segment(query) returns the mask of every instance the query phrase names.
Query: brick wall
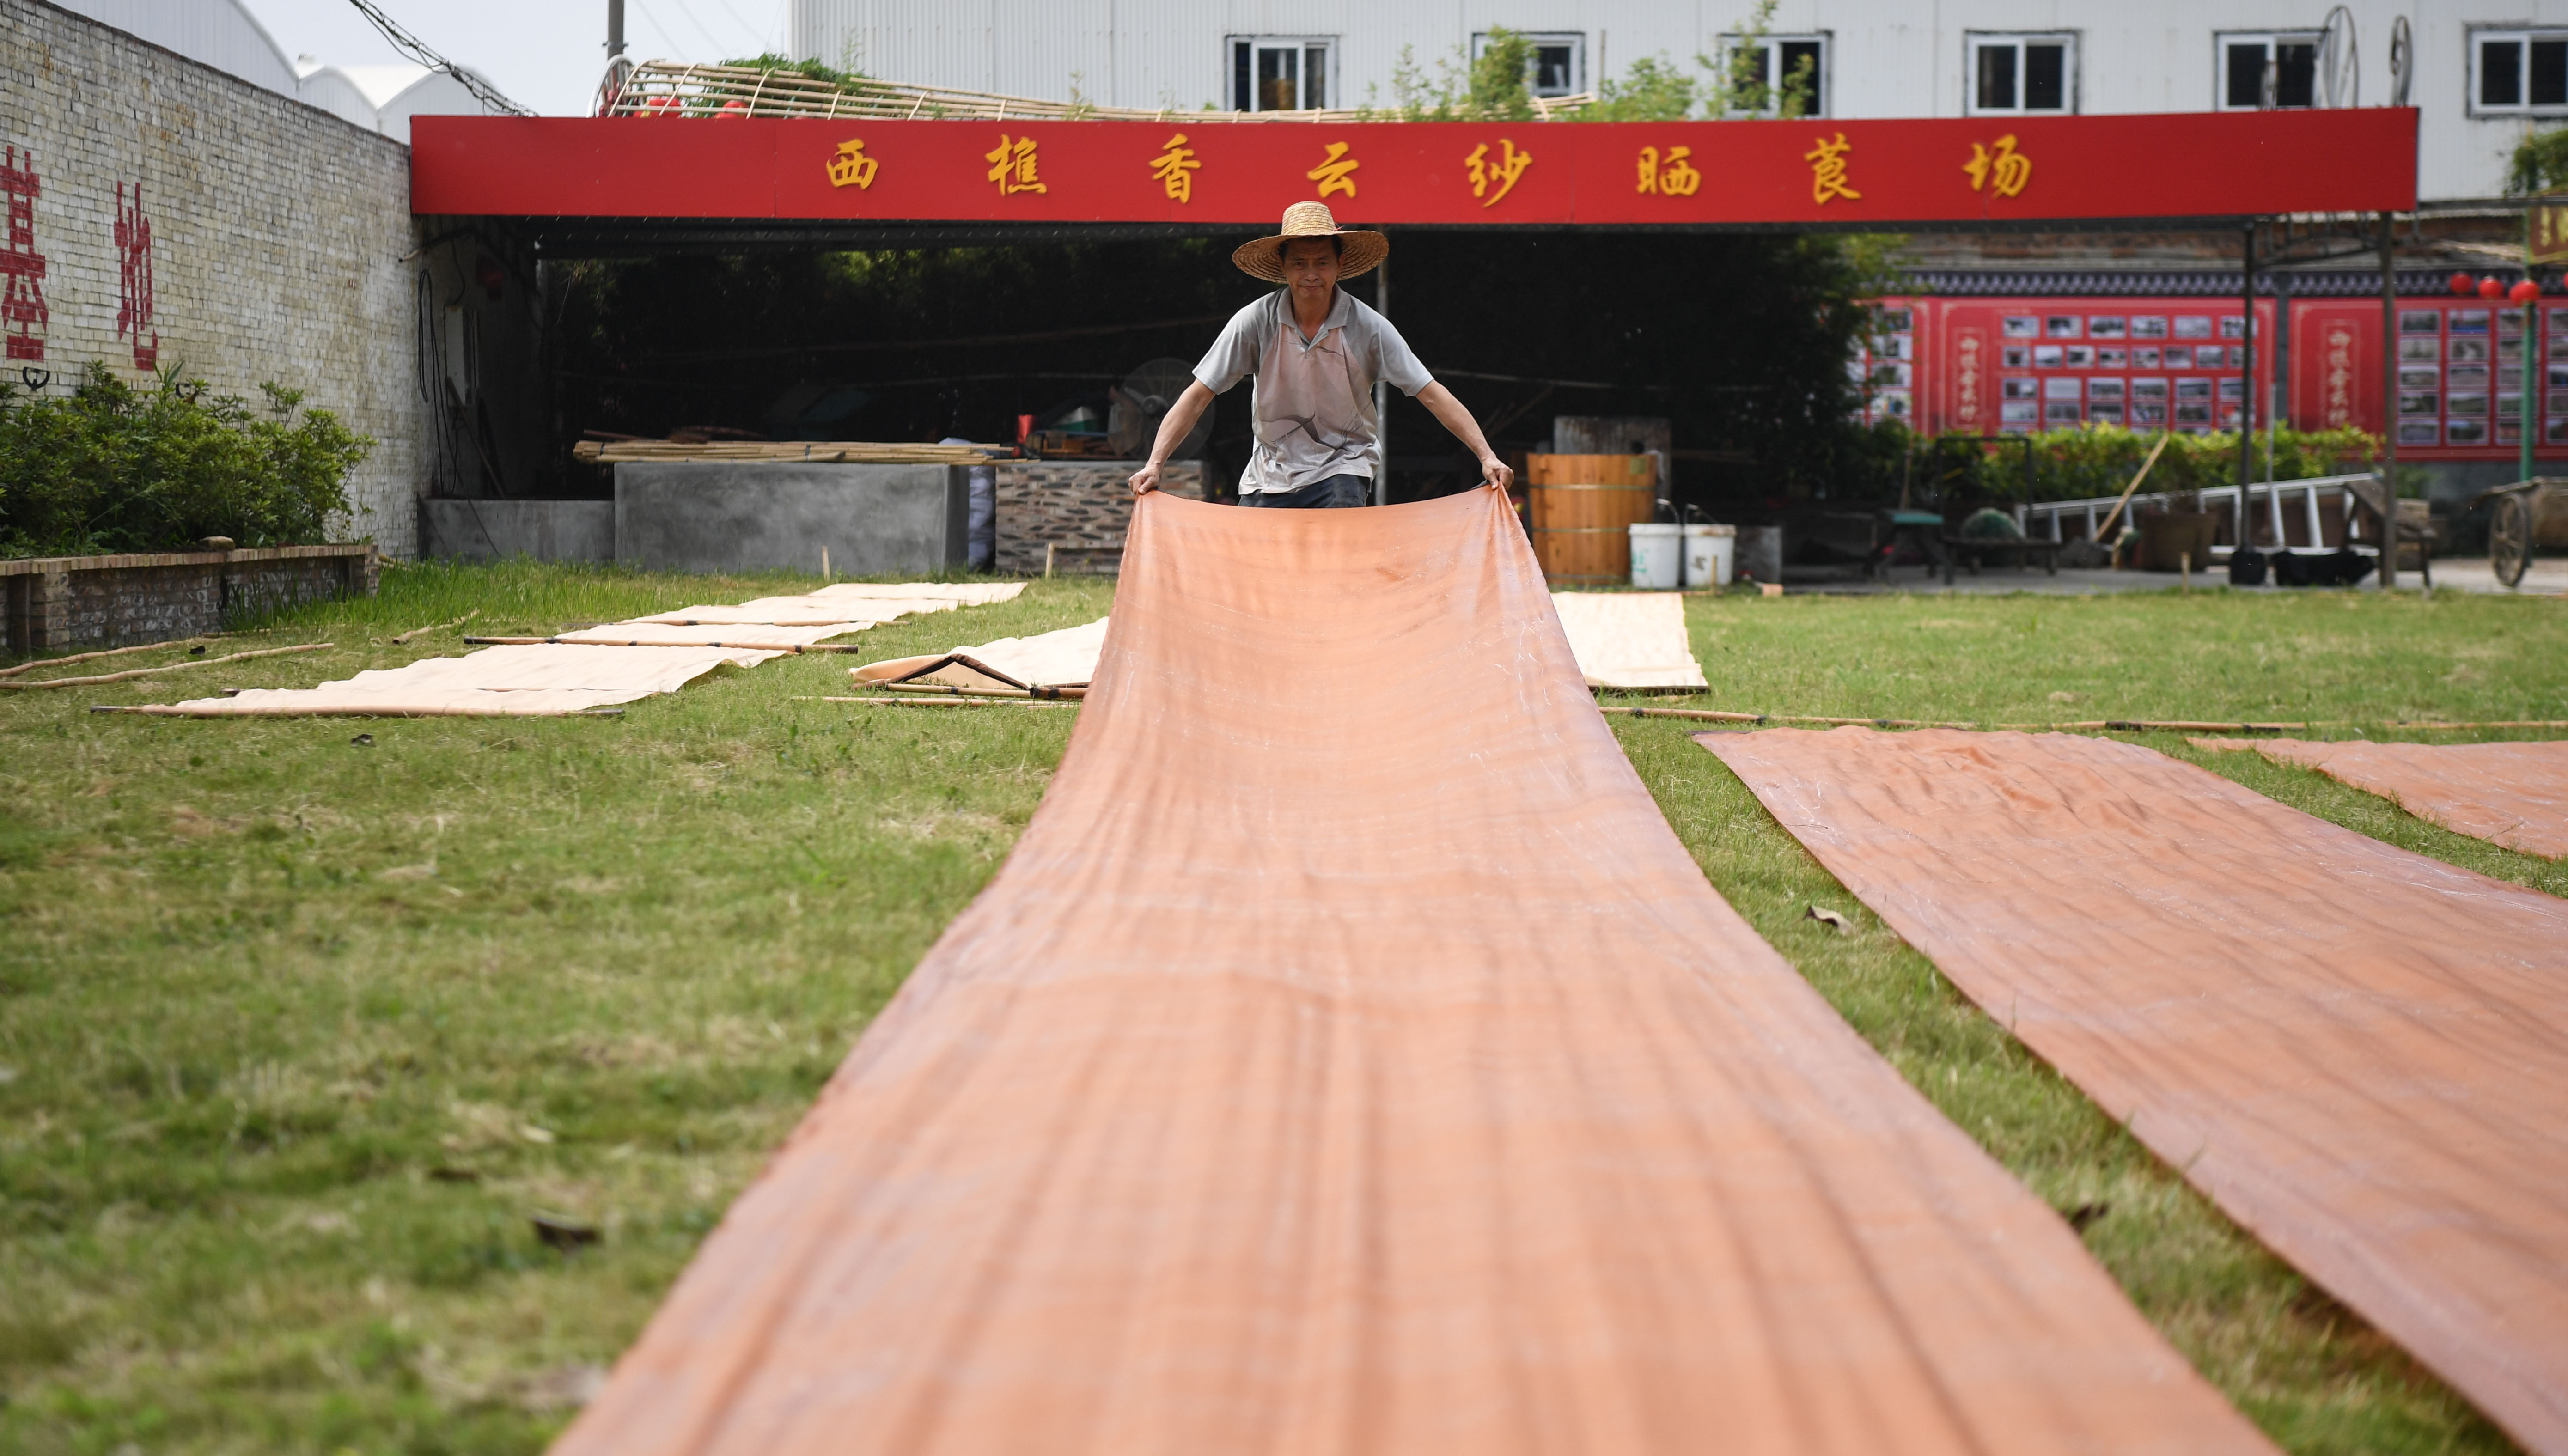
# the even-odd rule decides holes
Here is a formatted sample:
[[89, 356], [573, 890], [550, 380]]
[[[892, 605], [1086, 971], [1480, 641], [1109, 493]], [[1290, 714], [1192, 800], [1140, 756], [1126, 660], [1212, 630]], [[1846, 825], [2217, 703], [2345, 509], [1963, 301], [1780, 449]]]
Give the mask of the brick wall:
[[179, 366], [217, 391], [258, 400], [261, 381], [305, 392], [307, 406], [328, 408], [377, 446], [349, 483], [360, 510], [343, 534], [373, 538], [394, 555], [414, 556], [425, 426], [416, 376], [415, 230], [408, 208], [408, 148], [314, 109], [36, 0], [0, 0], [0, 377], [23, 385], [22, 369], [60, 393], [95, 359], [129, 382], [149, 382], [154, 367]]
[[0, 624], [4, 624], [6, 655], [21, 656], [86, 647], [168, 641], [223, 629], [269, 610], [305, 601], [376, 592], [381, 564], [375, 552], [360, 546], [307, 546], [224, 551], [24, 559], [0, 562]]
[[[1133, 504], [1128, 479], [1140, 461], [1038, 462], [1005, 460], [999, 464], [996, 486], [996, 571], [1005, 574], [1039, 574], [1045, 570], [1048, 544], [1087, 552], [1118, 551], [1124, 546]], [[1201, 499], [1205, 493], [1206, 469], [1202, 461], [1171, 461], [1163, 467], [1163, 488], [1170, 494]]]

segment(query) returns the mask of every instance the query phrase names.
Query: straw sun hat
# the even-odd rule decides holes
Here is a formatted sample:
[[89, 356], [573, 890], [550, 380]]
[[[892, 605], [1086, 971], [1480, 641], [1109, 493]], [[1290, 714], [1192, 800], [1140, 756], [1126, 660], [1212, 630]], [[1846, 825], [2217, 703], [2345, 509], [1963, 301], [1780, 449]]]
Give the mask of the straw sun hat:
[[1284, 212], [1280, 233], [1251, 241], [1234, 250], [1233, 261], [1243, 272], [1272, 283], [1285, 282], [1281, 255], [1284, 245], [1295, 238], [1336, 236], [1343, 239], [1340, 279], [1354, 278], [1378, 266], [1389, 253], [1388, 237], [1378, 231], [1340, 229], [1327, 205], [1317, 200], [1295, 203]]

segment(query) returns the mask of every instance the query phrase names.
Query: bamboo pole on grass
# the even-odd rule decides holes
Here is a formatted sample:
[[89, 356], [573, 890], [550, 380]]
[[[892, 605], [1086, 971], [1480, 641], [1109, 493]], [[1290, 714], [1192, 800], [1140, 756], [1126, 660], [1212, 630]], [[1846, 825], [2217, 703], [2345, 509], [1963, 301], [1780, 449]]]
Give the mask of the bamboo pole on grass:
[[275, 656], [325, 650], [334, 645], [329, 643], [316, 643], [238, 653], [216, 658], [192, 659], [170, 664], [116, 673], [34, 682], [0, 682], [0, 691], [34, 691], [107, 684], [174, 671]]

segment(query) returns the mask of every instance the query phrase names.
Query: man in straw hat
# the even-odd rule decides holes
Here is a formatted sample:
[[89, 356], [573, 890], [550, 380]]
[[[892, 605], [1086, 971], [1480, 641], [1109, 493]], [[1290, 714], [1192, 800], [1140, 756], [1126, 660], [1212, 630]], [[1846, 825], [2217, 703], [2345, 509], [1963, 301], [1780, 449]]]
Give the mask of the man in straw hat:
[[1243, 506], [1334, 507], [1366, 505], [1374, 480], [1385, 467], [1373, 390], [1384, 379], [1422, 402], [1479, 459], [1485, 483], [1504, 491], [1513, 474], [1491, 449], [1468, 410], [1425, 369], [1390, 321], [1337, 286], [1378, 266], [1389, 252], [1388, 239], [1380, 232], [1339, 228], [1326, 204], [1306, 200], [1287, 209], [1280, 233], [1246, 243], [1233, 252], [1234, 264], [1258, 279], [1286, 285], [1239, 310], [1193, 373], [1195, 377], [1164, 418], [1147, 462], [1130, 479], [1136, 496], [1159, 487], [1162, 465], [1215, 396], [1253, 375], [1254, 447], [1239, 486]]

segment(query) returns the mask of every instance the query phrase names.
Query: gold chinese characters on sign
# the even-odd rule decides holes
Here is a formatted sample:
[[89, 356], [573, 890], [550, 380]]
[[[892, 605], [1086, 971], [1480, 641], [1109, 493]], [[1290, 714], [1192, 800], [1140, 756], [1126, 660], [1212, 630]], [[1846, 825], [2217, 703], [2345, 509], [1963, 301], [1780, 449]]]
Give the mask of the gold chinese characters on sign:
[[1684, 146], [1671, 146], [1663, 160], [1658, 146], [1642, 147], [1637, 158], [1638, 179], [1636, 189], [1637, 193], [1672, 197], [1693, 196], [1701, 186], [1702, 175], [1690, 162], [1692, 147]]
[[1357, 196], [1357, 185], [1352, 174], [1361, 165], [1360, 161], [1346, 157], [1351, 146], [1345, 143], [1328, 143], [1324, 158], [1320, 164], [1306, 172], [1306, 178], [1318, 184], [1318, 196], [1324, 199], [1335, 193], [1351, 197]]
[[1474, 196], [1482, 199], [1483, 208], [1492, 206], [1506, 195], [1533, 160], [1529, 152], [1518, 151], [1511, 140], [1500, 139], [1501, 152], [1497, 158], [1490, 158], [1488, 145], [1477, 146], [1464, 159], [1465, 169]]
[[1961, 167], [1970, 175], [1972, 189], [2007, 197], [2020, 195], [2029, 181], [2033, 165], [2029, 157], [2016, 150], [2017, 138], [2010, 134], [1997, 139], [1993, 149], [1978, 143], [1972, 143], [1972, 157]]
[[1189, 204], [1191, 199], [1191, 172], [1202, 165], [1194, 150], [1184, 145], [1187, 139], [1184, 133], [1176, 133], [1163, 143], [1161, 153], [1149, 161], [1153, 179], [1161, 183], [1167, 197], [1180, 204]]
[[2568, 258], [2568, 206], [2546, 204], [2533, 206], [2529, 234], [2531, 264], [2540, 264], [2557, 262]]
[[1048, 192], [1048, 188], [1040, 179], [1038, 168], [1038, 143], [1033, 137], [1018, 137], [1013, 141], [1002, 133], [997, 147], [982, 156], [992, 164], [985, 177], [998, 186], [1004, 196], [1024, 192]]
[[826, 163], [828, 177], [834, 189], [852, 185], [861, 190], [869, 189], [878, 169], [879, 160], [864, 154], [861, 139], [851, 139], [839, 144], [835, 153]]
[[1813, 149], [1803, 154], [1803, 158], [1811, 163], [1813, 201], [1822, 206], [1833, 198], [1861, 199], [1862, 194], [1848, 184], [1848, 166], [1846, 155], [1852, 147], [1840, 131], [1832, 140], [1823, 137], [1816, 140]]

